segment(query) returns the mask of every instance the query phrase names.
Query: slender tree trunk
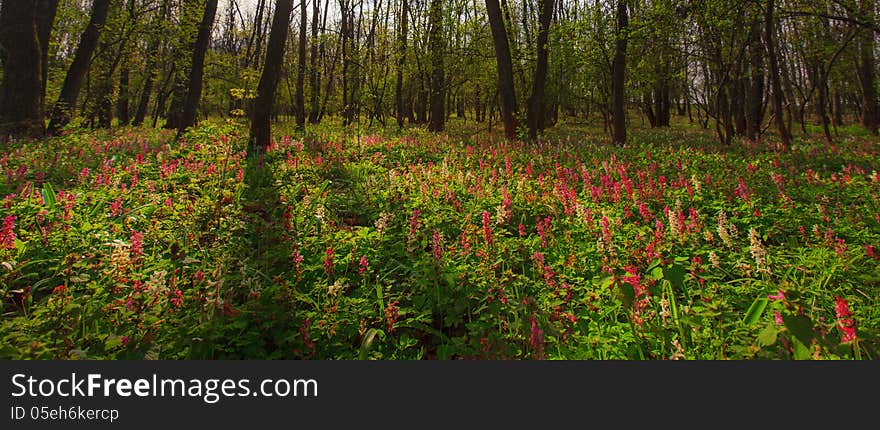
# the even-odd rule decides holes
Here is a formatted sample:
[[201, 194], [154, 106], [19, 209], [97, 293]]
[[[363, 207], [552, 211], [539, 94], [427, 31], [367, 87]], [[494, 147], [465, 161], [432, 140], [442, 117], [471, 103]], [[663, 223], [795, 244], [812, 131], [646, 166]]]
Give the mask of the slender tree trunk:
[[204, 13], [199, 27], [195, 45], [193, 50], [188, 89], [182, 111], [180, 114], [180, 122], [177, 124], [178, 134], [182, 134], [186, 129], [195, 125], [198, 117], [198, 109], [202, 93], [205, 56], [210, 42], [211, 32], [215, 18], [218, 4], [218, 0], [206, 0]]
[[444, 130], [446, 117], [445, 112], [446, 93], [445, 88], [444, 53], [445, 49], [442, 30], [443, 10], [442, 0], [431, 0], [429, 14], [429, 49], [431, 53], [431, 67], [432, 71], [431, 78], [430, 109], [430, 120], [428, 130], [434, 132], [440, 132]]
[[513, 75], [513, 68], [508, 37], [500, 5], [498, 0], [485, 0], [488, 18], [491, 29], [496, 54], [498, 81], [498, 89], [501, 99], [501, 112], [506, 138], [512, 140], [517, 138], [517, 106]]
[[534, 75], [532, 93], [528, 102], [527, 120], [529, 128], [529, 136], [532, 141], [536, 140], [539, 132], [543, 130], [545, 117], [545, 85], [547, 76], [549, 51], [547, 46], [549, 37], [549, 31], [553, 14], [554, 4], [554, 0], [539, 0], [539, 26], [537, 38], [536, 55], [536, 65]]
[[92, 56], [97, 47], [101, 28], [103, 28], [108, 13], [110, 0], [94, 0], [90, 20], [80, 39], [73, 61], [68, 70], [58, 99], [53, 108], [48, 129], [50, 134], [55, 134], [63, 127], [69, 123], [72, 118], [82, 84], [88, 71]]
[[765, 39], [766, 47], [769, 63], [770, 78], [772, 90], [772, 99], [773, 109], [776, 116], [776, 122], [783, 148], [787, 150], [790, 146], [790, 135], [784, 119], [782, 101], [783, 96], [779, 73], [779, 67], [776, 54], [775, 39], [774, 0], [768, 0], [765, 12]]
[[622, 145], [626, 143], [625, 86], [626, 54], [628, 34], [628, 14], [626, 0], [617, 0], [616, 18], [617, 24], [615, 47], [615, 51], [612, 66], [612, 139], [615, 144]]
[[764, 48], [761, 42], [760, 24], [757, 20], [752, 24], [749, 43], [749, 57], [750, 83], [747, 104], [747, 137], [755, 142], [760, 136], [763, 119], [764, 73], [764, 60], [763, 58]]
[[314, 2], [313, 7], [313, 11], [311, 31], [310, 77], [311, 101], [311, 108], [309, 116], [309, 124], [315, 124], [318, 122], [319, 112], [320, 86], [320, 75], [318, 67], [319, 48], [318, 38], [319, 34], [318, 30], [319, 28], [320, 12], [319, 8], [320, 0], [311, 0]]
[[123, 69], [120, 71], [119, 84], [119, 91], [116, 108], [116, 114], [120, 125], [127, 125], [130, 121], [129, 103], [130, 99], [129, 95], [130, 89], [130, 68], [128, 60], [124, 59]]
[[405, 117], [404, 107], [403, 82], [404, 68], [406, 64], [406, 56], [409, 8], [408, 0], [401, 0], [400, 21], [399, 19], [400, 30], [398, 34], [398, 57], [396, 75], [396, 87], [395, 91], [396, 113], [398, 128], [402, 129], [404, 125], [404, 115]]
[[40, 136], [44, 131], [42, 104], [41, 62], [42, 58], [38, 33], [38, 9], [36, 0], [5, 0], [0, 11], [0, 46], [5, 54], [3, 58], [3, 79], [0, 85], [0, 133], [15, 136]]
[[293, 5], [293, 0], [276, 0], [276, 3], [263, 70], [258, 86], [257, 96], [254, 102], [248, 150], [250, 155], [262, 154], [271, 142], [271, 132], [270, 119], [274, 103], [274, 99], [278, 81], [280, 76], [283, 57], [288, 31], [288, 24]]
[[298, 71], [296, 81], [295, 108], [296, 112], [296, 124], [297, 130], [303, 131], [305, 128], [306, 116], [306, 112], [304, 90], [305, 75], [307, 69], [306, 65], [307, 37], [307, 11], [306, 0], [301, 0], [300, 5], [300, 22], [299, 35], [298, 58]]

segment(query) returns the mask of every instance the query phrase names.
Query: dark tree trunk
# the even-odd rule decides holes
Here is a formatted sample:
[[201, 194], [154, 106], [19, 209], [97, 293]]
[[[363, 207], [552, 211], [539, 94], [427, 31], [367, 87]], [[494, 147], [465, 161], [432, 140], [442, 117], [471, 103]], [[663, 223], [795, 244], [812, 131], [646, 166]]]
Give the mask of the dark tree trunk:
[[120, 71], [119, 86], [119, 92], [117, 100], [116, 113], [120, 125], [125, 125], [130, 122], [129, 101], [130, 67], [126, 58], [122, 70]]
[[210, 42], [211, 33], [217, 9], [218, 0], [207, 0], [205, 6], [203, 17], [199, 26], [196, 41], [193, 50], [188, 89], [187, 93], [180, 116], [180, 122], [177, 124], [178, 134], [182, 134], [186, 129], [195, 125], [198, 117], [198, 109], [202, 93], [205, 56]]
[[52, 111], [48, 130], [50, 134], [55, 134], [63, 127], [69, 123], [72, 118], [82, 84], [88, 71], [92, 56], [97, 47], [101, 28], [103, 28], [108, 13], [110, 0], [94, 0], [90, 20], [80, 39], [73, 61], [68, 70], [58, 99], [54, 106]]
[[319, 0], [314, 0], [311, 33], [311, 47], [310, 70], [311, 104], [311, 108], [309, 116], [309, 124], [317, 124], [319, 116], [320, 82], [320, 75], [318, 67], [318, 58], [319, 54], [318, 45], [319, 27], [318, 25], [320, 17]]
[[58, 0], [39, 0], [37, 13], [38, 19], [37, 23], [38, 27], [41, 55], [42, 55], [41, 62], [42, 81], [41, 104], [45, 102], [46, 88], [48, 77], [48, 58], [50, 43], [50, 39], [53, 28], [58, 6]]
[[[878, 134], [878, 127], [880, 127], [880, 111], [877, 100], [875, 88], [875, 81], [874, 32], [868, 29], [863, 29], [859, 47], [860, 55], [859, 74], [862, 92], [862, 114], [861, 121], [863, 126], [874, 134]], [[873, 16], [874, 4], [874, 0], [861, 0], [860, 5], [862, 11], [865, 16]]]
[[763, 119], [764, 75], [764, 60], [763, 58], [764, 48], [761, 42], [760, 23], [756, 20], [751, 29], [749, 45], [749, 57], [750, 83], [747, 101], [747, 129], [746, 133], [748, 138], [754, 141], [760, 137]]
[[779, 67], [776, 54], [775, 40], [774, 13], [774, 0], [768, 0], [765, 12], [765, 41], [771, 76], [770, 78], [772, 91], [772, 101], [774, 113], [776, 117], [776, 122], [783, 148], [787, 150], [790, 146], [790, 137], [788, 128], [786, 126], [783, 114], [782, 100], [783, 96], [779, 73]]
[[36, 0], [5, 0], [0, 11], [0, 47], [3, 53], [3, 79], [0, 85], [0, 133], [15, 136], [40, 136], [44, 131], [42, 104], [41, 64], [42, 60], [38, 30], [39, 15]]
[[293, 0], [276, 0], [275, 12], [273, 18], [264, 66], [258, 86], [257, 96], [254, 101], [248, 151], [252, 155], [262, 154], [271, 142], [271, 132], [270, 119], [274, 103], [274, 99], [278, 81], [280, 77], [282, 62], [288, 31], [288, 24], [293, 5]]
[[488, 18], [491, 29], [496, 54], [498, 81], [498, 88], [501, 98], [501, 112], [506, 138], [510, 140], [517, 139], [517, 106], [513, 75], [513, 68], [508, 37], [500, 5], [498, 0], [485, 0]]
[[545, 109], [545, 86], [548, 69], [548, 61], [549, 53], [548, 48], [549, 30], [553, 16], [554, 0], [540, 0], [539, 25], [536, 50], [536, 66], [534, 74], [532, 93], [528, 102], [527, 120], [529, 128], [529, 136], [532, 141], [536, 140], [538, 133], [544, 129], [544, 121], [546, 116]]
[[432, 72], [431, 76], [430, 95], [430, 120], [428, 130], [434, 132], [440, 132], [444, 130], [446, 117], [445, 112], [445, 103], [446, 95], [445, 88], [444, 53], [445, 48], [442, 31], [443, 9], [442, 0], [431, 0], [429, 15], [429, 49], [431, 53], [431, 68]]
[[409, 9], [408, 0], [401, 0], [401, 7], [399, 24], [400, 26], [400, 31], [398, 35], [398, 57], [396, 75], [395, 99], [396, 103], [396, 113], [398, 128], [402, 129], [404, 125], [405, 108], [404, 103], [403, 73], [406, 62], [406, 54], [408, 30], [408, 23]]
[[298, 72], [296, 80], [296, 96], [295, 94], [296, 123], [297, 129], [301, 131], [305, 129], [306, 113], [304, 90], [305, 75], [307, 70], [306, 66], [307, 20], [307, 15], [306, 0], [301, 0], [300, 7], [300, 23], [298, 55]]
[[625, 88], [626, 53], [627, 48], [628, 14], [626, 0], [617, 0], [616, 18], [617, 22], [617, 26], [615, 46], [615, 51], [612, 66], [612, 139], [615, 144], [622, 145], [626, 143], [626, 135]]

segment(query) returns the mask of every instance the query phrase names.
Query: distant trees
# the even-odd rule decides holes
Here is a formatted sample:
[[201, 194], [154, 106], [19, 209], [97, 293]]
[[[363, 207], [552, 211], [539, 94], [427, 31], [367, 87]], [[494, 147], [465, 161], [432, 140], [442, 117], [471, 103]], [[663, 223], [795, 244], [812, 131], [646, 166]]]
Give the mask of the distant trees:
[[[541, 139], [542, 130], [562, 118], [603, 125], [611, 142], [625, 143], [628, 126], [670, 127], [683, 120], [715, 131], [720, 141], [732, 145], [739, 139], [760, 140], [769, 132], [786, 146], [793, 133], [810, 134], [809, 122], [820, 124], [823, 137], [831, 142], [839, 125], [858, 124], [876, 134], [878, 127], [876, 38], [879, 32], [875, 0], [699, 0], [592, 1], [519, 0], [299, 0], [292, 5], [288, 25], [299, 31], [287, 31], [275, 86], [269, 119], [294, 122], [300, 131], [329, 117], [341, 119], [342, 125], [394, 121], [400, 129], [409, 124], [440, 132], [455, 121], [502, 128], [507, 139]], [[25, 0], [1, 2], [0, 53], [4, 71], [0, 78], [0, 131], [7, 135], [40, 136], [47, 118], [49, 134], [56, 134], [73, 121], [77, 126], [100, 127], [147, 124], [183, 131], [208, 115], [249, 120], [266, 104], [257, 104], [277, 2], [229, 0], [95, 0], [89, 1]]]

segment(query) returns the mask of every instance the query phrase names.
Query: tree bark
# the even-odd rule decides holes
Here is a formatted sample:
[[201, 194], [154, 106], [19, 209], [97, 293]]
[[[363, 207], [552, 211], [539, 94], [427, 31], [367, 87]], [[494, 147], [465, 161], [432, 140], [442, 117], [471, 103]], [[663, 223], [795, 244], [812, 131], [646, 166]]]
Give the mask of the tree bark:
[[[874, 134], [878, 134], [878, 126], [880, 126], [880, 115], [874, 83], [875, 83], [874, 32], [869, 29], [863, 29], [859, 47], [860, 55], [859, 74], [862, 92], [862, 115], [861, 122], [864, 127]], [[861, 12], [867, 17], [873, 16], [873, 12], [874, 0], [861, 0], [860, 5]]]
[[513, 69], [509, 42], [506, 28], [500, 5], [498, 0], [485, 0], [488, 18], [492, 34], [497, 64], [498, 88], [501, 99], [501, 112], [506, 138], [512, 140], [517, 138], [517, 106], [513, 75]]
[[529, 136], [532, 141], [536, 140], [539, 132], [543, 130], [545, 117], [545, 86], [548, 69], [548, 59], [549, 53], [548, 48], [549, 30], [553, 16], [554, 0], [540, 0], [540, 5], [539, 26], [537, 38], [536, 55], [536, 64], [533, 81], [532, 93], [528, 102], [527, 121], [529, 128]]
[[781, 141], [783, 148], [787, 150], [790, 146], [790, 135], [784, 119], [782, 101], [783, 96], [779, 73], [779, 67], [776, 54], [775, 40], [774, 13], [774, 0], [768, 0], [765, 12], [765, 39], [767, 54], [769, 62], [769, 70], [771, 74], [770, 78], [772, 90], [772, 101], [775, 118]]
[[445, 128], [445, 107], [446, 97], [445, 84], [444, 53], [445, 49], [442, 30], [443, 10], [442, 0], [431, 0], [429, 15], [429, 47], [431, 54], [431, 65], [432, 69], [431, 80], [430, 107], [430, 120], [428, 130], [434, 132], [442, 132]]
[[288, 24], [293, 5], [293, 0], [276, 0], [275, 12], [273, 18], [264, 65], [260, 80], [258, 85], [257, 96], [254, 102], [248, 150], [250, 155], [257, 155], [265, 152], [271, 141], [271, 132], [270, 119], [274, 103], [274, 99], [278, 81], [280, 77], [282, 61], [288, 32]]
[[38, 9], [36, 0], [5, 0], [0, 11], [0, 47], [5, 54], [3, 60], [3, 79], [0, 85], [0, 133], [17, 137], [22, 136], [40, 136], [44, 131], [42, 104], [41, 62], [42, 58], [38, 33]]
[[309, 124], [315, 124], [318, 122], [319, 112], [320, 86], [320, 75], [318, 67], [318, 59], [319, 53], [318, 46], [319, 26], [320, 12], [319, 8], [320, 0], [314, 0], [311, 33], [311, 47], [310, 70], [311, 104], [311, 109], [309, 117]]
[[612, 139], [615, 144], [622, 145], [626, 143], [626, 123], [625, 100], [625, 80], [628, 21], [628, 14], [626, 0], [617, 0], [616, 18], [617, 22], [617, 28], [615, 38], [615, 50], [612, 67]]
[[404, 125], [404, 118], [405, 114], [403, 89], [403, 74], [406, 61], [406, 54], [408, 31], [408, 25], [409, 7], [408, 0], [401, 0], [400, 22], [399, 20], [400, 30], [398, 37], [398, 57], [396, 75], [396, 87], [395, 91], [396, 111], [396, 116], [398, 128], [402, 129]]
[[73, 61], [68, 70], [58, 99], [53, 108], [48, 129], [50, 134], [55, 134], [63, 127], [69, 123], [73, 116], [79, 94], [85, 77], [88, 71], [92, 56], [98, 45], [100, 31], [103, 27], [108, 15], [110, 0], [94, 0], [90, 20], [80, 39]]
[[193, 51], [192, 62], [189, 77], [189, 83], [186, 97], [180, 117], [180, 122], [177, 124], [178, 134], [182, 134], [186, 129], [195, 125], [197, 121], [198, 108], [202, 93], [203, 85], [204, 62], [211, 36], [211, 31], [217, 10], [218, 0], [206, 0], [204, 12], [198, 31], [197, 37]]
[[761, 42], [760, 25], [757, 19], [753, 24], [751, 29], [749, 45], [749, 55], [750, 83], [747, 101], [747, 137], [753, 141], [757, 140], [760, 136], [763, 119], [764, 73], [764, 60], [763, 58], [764, 48]]
[[296, 124], [297, 130], [301, 131], [305, 130], [306, 112], [304, 90], [304, 85], [306, 70], [307, 17], [306, 0], [301, 0], [300, 5], [300, 22], [299, 35], [298, 58], [298, 71], [296, 81], [295, 108], [296, 110]]
[[48, 77], [48, 58], [51, 34], [53, 29], [58, 6], [58, 0], [39, 0], [38, 5], [38, 26], [41, 55], [42, 55], [41, 62], [42, 81], [41, 104], [45, 102], [46, 88]]

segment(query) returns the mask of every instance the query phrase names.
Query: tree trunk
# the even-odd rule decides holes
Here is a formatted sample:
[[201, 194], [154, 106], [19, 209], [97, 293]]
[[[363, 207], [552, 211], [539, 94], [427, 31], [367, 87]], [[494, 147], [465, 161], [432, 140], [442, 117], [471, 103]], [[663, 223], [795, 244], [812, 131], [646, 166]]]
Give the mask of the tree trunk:
[[319, 8], [320, 0], [314, 0], [311, 33], [311, 47], [310, 70], [311, 104], [311, 110], [309, 116], [309, 124], [315, 124], [318, 122], [319, 112], [320, 86], [320, 76], [318, 66], [318, 59], [319, 53], [318, 46], [319, 26], [320, 12]]
[[254, 102], [248, 150], [250, 155], [257, 155], [265, 152], [271, 141], [271, 132], [270, 119], [274, 103], [274, 98], [280, 74], [288, 31], [288, 24], [293, 5], [293, 0], [276, 0], [276, 3], [263, 71], [258, 85], [257, 96]]
[[207, 0], [205, 6], [204, 13], [198, 31], [196, 42], [193, 50], [192, 63], [189, 76], [189, 83], [186, 97], [180, 117], [180, 121], [177, 125], [178, 135], [182, 134], [186, 129], [196, 124], [199, 104], [202, 95], [204, 66], [205, 57], [211, 38], [211, 31], [217, 10], [218, 0]]
[[300, 23], [298, 55], [298, 72], [296, 80], [296, 93], [295, 97], [296, 113], [296, 122], [297, 130], [303, 131], [305, 129], [306, 113], [304, 90], [304, 86], [306, 70], [307, 16], [306, 0], [301, 0], [300, 7]]
[[622, 145], [626, 143], [626, 137], [625, 86], [626, 55], [628, 34], [628, 14], [626, 0], [617, 0], [616, 18], [617, 24], [614, 58], [612, 64], [612, 139], [615, 144]]
[[764, 48], [761, 43], [760, 25], [757, 19], [753, 24], [751, 29], [749, 45], [749, 55], [750, 83], [747, 101], [747, 129], [746, 133], [748, 138], [755, 142], [760, 137], [763, 118], [764, 74], [764, 62], [763, 58]]
[[37, 15], [39, 17], [37, 22], [39, 35], [40, 46], [42, 58], [41, 59], [41, 70], [42, 74], [41, 79], [42, 90], [41, 95], [41, 105], [44, 103], [48, 78], [48, 58], [50, 43], [50, 39], [53, 28], [58, 6], [58, 0], [39, 0]]
[[430, 120], [428, 130], [434, 132], [442, 132], [445, 127], [445, 105], [446, 99], [445, 84], [444, 61], [444, 43], [442, 31], [443, 9], [442, 0], [431, 0], [429, 15], [429, 49], [431, 53], [431, 68], [432, 72], [431, 76], [430, 95]]
[[58, 99], [54, 106], [52, 111], [48, 130], [50, 134], [55, 134], [72, 119], [81, 87], [88, 71], [92, 56], [97, 47], [101, 28], [103, 28], [108, 13], [110, 0], [94, 0], [90, 20], [80, 39], [73, 61], [68, 70]]
[[5, 0], [0, 11], [0, 46], [5, 53], [3, 60], [3, 79], [0, 85], [0, 133], [15, 136], [40, 136], [44, 131], [42, 104], [41, 62], [42, 58], [38, 33], [38, 23], [39, 19], [36, 0]]
[[[869, 29], [863, 29], [859, 46], [860, 56], [859, 74], [862, 91], [862, 125], [872, 133], [877, 135], [880, 124], [880, 110], [878, 110], [878, 105], [874, 83], [875, 81], [874, 32]], [[874, 0], [861, 0], [860, 5], [862, 13], [866, 16], [874, 16], [873, 13]]]
[[513, 68], [508, 37], [500, 5], [498, 0], [485, 0], [488, 18], [491, 29], [495, 50], [497, 64], [498, 88], [501, 98], [501, 112], [506, 138], [510, 140], [517, 139], [517, 106], [513, 75]]
[[537, 140], [537, 134], [544, 129], [544, 121], [546, 116], [545, 109], [545, 86], [548, 69], [548, 58], [549, 54], [548, 47], [549, 30], [553, 16], [554, 0], [540, 0], [540, 5], [539, 26], [537, 38], [536, 54], [536, 66], [534, 74], [532, 93], [528, 102], [527, 120], [529, 128], [529, 136], [532, 141]]
[[398, 37], [398, 58], [396, 74], [396, 86], [395, 90], [396, 108], [397, 123], [399, 129], [403, 129], [405, 112], [404, 113], [403, 77], [403, 73], [406, 62], [406, 54], [408, 30], [408, 23], [409, 9], [408, 0], [401, 0], [400, 22], [399, 20], [400, 30]]
[[772, 90], [772, 101], [774, 113], [776, 117], [776, 122], [783, 148], [787, 150], [790, 146], [790, 135], [783, 116], [782, 98], [783, 96], [779, 73], [779, 67], [776, 54], [775, 40], [774, 15], [774, 0], [768, 0], [765, 12], [765, 40], [769, 64], [770, 78]]

